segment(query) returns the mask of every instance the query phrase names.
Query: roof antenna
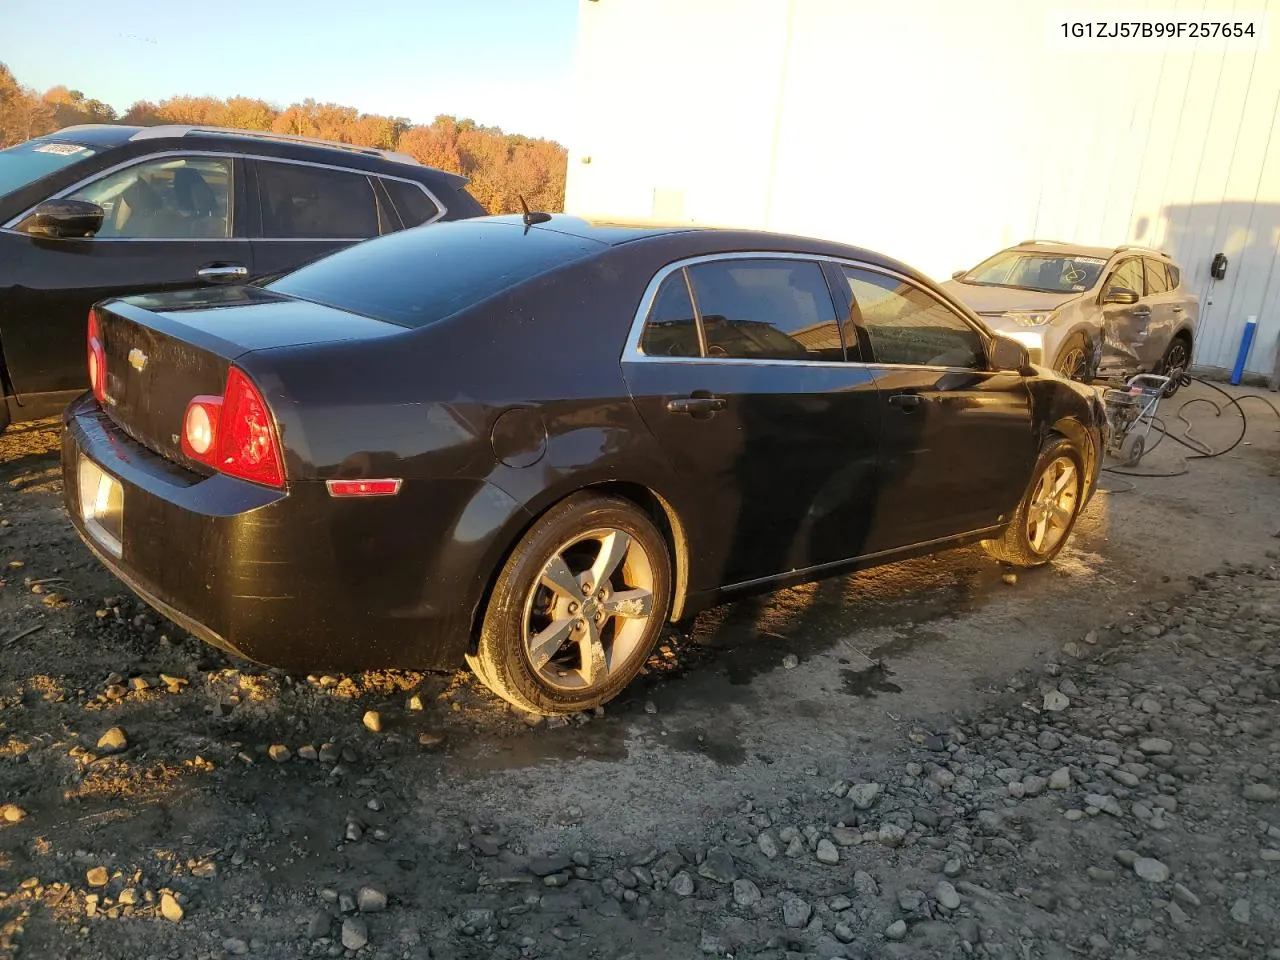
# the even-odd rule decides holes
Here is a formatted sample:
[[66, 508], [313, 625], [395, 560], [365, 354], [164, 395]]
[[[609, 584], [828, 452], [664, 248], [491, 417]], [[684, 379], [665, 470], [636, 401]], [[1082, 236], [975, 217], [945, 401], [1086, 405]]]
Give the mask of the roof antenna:
[[526, 235], [531, 226], [541, 223], [549, 222], [553, 217], [548, 213], [539, 211], [530, 211], [528, 206], [522, 195], [519, 197], [523, 213], [523, 221]]

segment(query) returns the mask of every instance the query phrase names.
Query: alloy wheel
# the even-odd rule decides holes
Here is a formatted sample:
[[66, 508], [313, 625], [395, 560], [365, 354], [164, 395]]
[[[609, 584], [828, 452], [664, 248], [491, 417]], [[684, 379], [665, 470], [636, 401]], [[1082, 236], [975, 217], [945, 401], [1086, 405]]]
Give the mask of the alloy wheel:
[[1060, 357], [1055, 371], [1071, 380], [1084, 381], [1088, 371], [1088, 358], [1085, 350], [1080, 347], [1072, 347]]
[[1179, 379], [1185, 372], [1189, 364], [1189, 359], [1187, 349], [1183, 340], [1177, 339], [1172, 342], [1168, 349], [1163, 366], [1163, 374], [1171, 378], [1170, 382], [1165, 389], [1164, 397], [1171, 397], [1180, 387]]
[[598, 686], [640, 652], [654, 606], [654, 564], [638, 540], [620, 529], [600, 528], [576, 536], [553, 553], [526, 598], [523, 615], [523, 647], [531, 666], [544, 682], [556, 688], [580, 690]]
[[1079, 496], [1076, 464], [1067, 456], [1059, 456], [1048, 464], [1041, 474], [1033, 493], [1026, 513], [1028, 542], [1032, 550], [1041, 555], [1052, 552], [1066, 536], [1077, 508]]

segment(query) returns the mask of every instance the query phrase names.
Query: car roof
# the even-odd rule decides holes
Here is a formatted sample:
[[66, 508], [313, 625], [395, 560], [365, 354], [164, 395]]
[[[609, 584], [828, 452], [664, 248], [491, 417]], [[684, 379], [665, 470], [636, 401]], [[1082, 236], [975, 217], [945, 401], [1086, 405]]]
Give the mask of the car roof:
[[1124, 253], [1162, 259], [1172, 262], [1172, 258], [1164, 251], [1138, 244], [1125, 244], [1115, 247], [1108, 247], [1078, 244], [1052, 240], [1028, 240], [1008, 248], [1007, 251], [1043, 253], [1049, 255], [1058, 254], [1069, 256], [1091, 257], [1107, 260]]
[[[715, 225], [635, 218], [592, 217], [567, 214], [538, 214], [546, 219], [531, 225], [530, 229], [544, 229], [592, 240], [611, 246], [666, 237], [700, 235], [712, 241], [707, 252], [758, 251], [776, 251], [845, 258], [886, 266], [917, 277], [918, 271], [892, 258], [871, 250], [834, 241], [800, 235], [725, 225]], [[492, 221], [520, 224], [523, 215], [511, 214], [476, 218], [472, 222]], [[723, 240], [718, 251], [710, 250], [716, 238]]]
[[393, 151], [330, 140], [267, 131], [185, 124], [166, 124], [154, 126], [111, 124], [88, 124], [67, 127], [41, 138], [77, 143], [101, 149], [151, 143], [156, 150], [178, 148], [227, 150], [229, 142], [241, 147], [252, 146], [257, 153], [320, 162], [334, 162], [341, 156], [341, 165], [371, 171], [386, 170], [388, 164], [417, 171], [429, 172], [437, 179], [443, 178], [455, 186], [469, 182], [467, 177], [423, 165], [411, 156]]
[[111, 124], [87, 124], [67, 127], [41, 136], [35, 139], [77, 143], [84, 146], [105, 148], [124, 144], [144, 128], [138, 126]]

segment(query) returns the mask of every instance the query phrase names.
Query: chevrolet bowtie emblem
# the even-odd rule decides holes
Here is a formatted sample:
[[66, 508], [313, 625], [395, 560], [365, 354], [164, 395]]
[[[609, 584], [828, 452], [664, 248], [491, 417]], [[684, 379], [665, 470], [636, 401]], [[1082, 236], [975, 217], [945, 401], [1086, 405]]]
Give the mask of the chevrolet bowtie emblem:
[[136, 370], [140, 372], [144, 369], [148, 361], [148, 357], [139, 348], [134, 348], [130, 350], [127, 358], [130, 365]]

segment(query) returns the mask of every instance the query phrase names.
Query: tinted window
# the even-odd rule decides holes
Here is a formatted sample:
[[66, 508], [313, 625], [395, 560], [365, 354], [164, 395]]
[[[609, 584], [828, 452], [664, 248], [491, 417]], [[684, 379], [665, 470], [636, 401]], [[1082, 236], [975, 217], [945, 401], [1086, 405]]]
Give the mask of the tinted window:
[[382, 179], [382, 183], [388, 192], [403, 223], [406, 228], [417, 226], [433, 219], [440, 211], [420, 186], [400, 180]]
[[1108, 289], [1112, 287], [1119, 287], [1131, 290], [1140, 296], [1144, 295], [1144, 284], [1142, 262], [1139, 258], [1130, 258], [1122, 263], [1116, 270], [1108, 284]]
[[978, 332], [938, 299], [918, 288], [890, 276], [870, 271], [844, 267], [843, 271], [848, 281], [855, 304], [854, 311], [856, 321], [866, 330], [876, 362], [980, 369], [987, 365], [982, 338]]
[[640, 348], [643, 353], [650, 356], [683, 357], [698, 357], [701, 352], [692, 304], [690, 300], [683, 270], [677, 270], [666, 278], [659, 289], [649, 313], [640, 342]]
[[844, 360], [834, 308], [819, 265], [808, 261], [757, 259], [734, 259], [701, 264], [688, 268], [706, 339], [708, 356], [717, 357], [805, 360]]
[[96, 151], [85, 146], [59, 141], [33, 140], [0, 151], [0, 197], [5, 195], [69, 165], [93, 156]]
[[1179, 268], [1172, 264], [1166, 264], [1167, 273], [1169, 280], [1169, 290], [1176, 290], [1180, 283], [1180, 272]]
[[1146, 289], [1146, 295], [1155, 295], [1167, 292], [1168, 288], [1168, 282], [1163, 263], [1159, 261], [1144, 258]]
[[605, 248], [600, 242], [546, 230], [530, 230], [526, 235], [521, 224], [467, 221], [437, 223], [431, 230], [406, 230], [344, 248], [266, 285], [268, 289], [409, 327], [419, 327], [451, 315], [524, 280]]
[[227, 159], [186, 157], [146, 162], [109, 174], [71, 194], [69, 198], [96, 203], [105, 210], [103, 225], [95, 237], [154, 239], [222, 238], [231, 235], [230, 201], [232, 160]]
[[362, 239], [377, 236], [379, 232], [378, 212], [373, 188], [366, 175], [295, 164], [258, 162], [258, 177], [264, 236], [273, 238], [328, 239]]

